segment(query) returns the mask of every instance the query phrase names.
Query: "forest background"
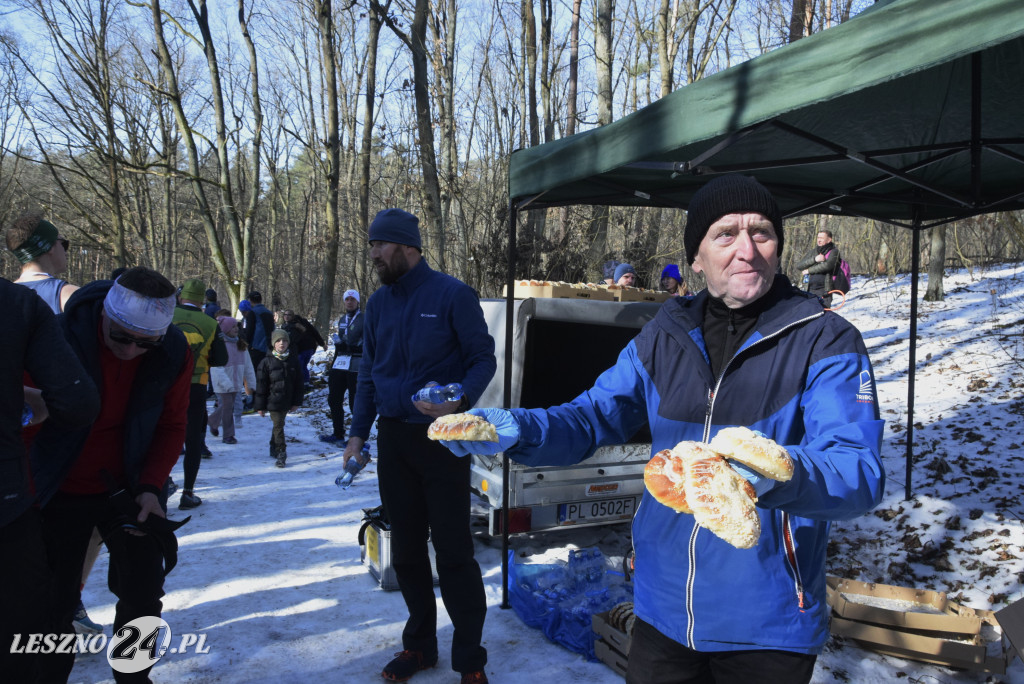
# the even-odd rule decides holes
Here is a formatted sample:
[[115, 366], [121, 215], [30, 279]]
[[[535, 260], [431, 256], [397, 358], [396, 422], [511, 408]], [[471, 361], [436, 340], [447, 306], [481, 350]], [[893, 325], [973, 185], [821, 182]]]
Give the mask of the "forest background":
[[[499, 296], [505, 280], [508, 220], [507, 162], [509, 153], [609, 123], [703, 77], [849, 19], [872, 4], [869, 0], [381, 0], [0, 0], [0, 229], [25, 211], [41, 211], [73, 242], [66, 280], [78, 284], [105, 277], [118, 265], [147, 265], [177, 281], [202, 277], [233, 310], [250, 289], [260, 289], [268, 303], [295, 309], [324, 329], [341, 307], [340, 293], [351, 286], [366, 295], [378, 286], [366, 252], [366, 226], [379, 209], [396, 206], [419, 215], [428, 263], [469, 283], [483, 296]], [[586, 207], [523, 212], [518, 225], [518, 277], [591, 282], [601, 279], [600, 264], [612, 258], [634, 264], [642, 286], [657, 288], [662, 267], [677, 262], [692, 289], [703, 284], [684, 264], [682, 210]], [[796, 263], [812, 249], [816, 232], [829, 229], [856, 274], [893, 275], [910, 269], [911, 233], [905, 229], [867, 220], [809, 215], [787, 222], [782, 269], [799, 283]], [[930, 272], [925, 299], [942, 299], [942, 269], [1024, 258], [1024, 216], [1017, 212], [983, 216], [930, 229], [920, 255]], [[14, 279], [19, 266], [8, 252], [0, 274]]]

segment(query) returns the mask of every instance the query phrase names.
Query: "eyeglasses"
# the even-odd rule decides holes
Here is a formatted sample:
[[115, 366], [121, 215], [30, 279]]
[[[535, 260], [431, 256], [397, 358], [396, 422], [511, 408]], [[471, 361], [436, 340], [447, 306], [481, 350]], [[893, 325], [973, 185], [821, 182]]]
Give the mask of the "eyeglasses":
[[69, 248], [70, 243], [68, 239], [64, 238], [58, 238], [57, 241], [61, 245], [66, 252]]
[[110, 328], [109, 335], [110, 339], [118, 344], [125, 345], [134, 344], [141, 349], [153, 349], [161, 346], [163, 341], [163, 336], [155, 340], [143, 339], [133, 336], [121, 331]]

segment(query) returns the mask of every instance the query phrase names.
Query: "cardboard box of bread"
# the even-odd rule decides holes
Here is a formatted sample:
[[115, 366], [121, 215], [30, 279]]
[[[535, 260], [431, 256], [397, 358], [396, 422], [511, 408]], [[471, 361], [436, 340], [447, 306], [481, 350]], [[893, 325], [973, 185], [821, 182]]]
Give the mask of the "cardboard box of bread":
[[854, 581], [830, 576], [827, 580], [827, 600], [832, 610], [830, 631], [834, 635], [854, 640], [860, 647], [901, 658], [1002, 675], [1012, 660], [1024, 651], [1024, 601], [1018, 601], [998, 611], [974, 609], [949, 600], [944, 592]]
[[669, 292], [649, 290], [642, 288], [614, 285], [603, 285], [601, 289], [605, 289], [613, 295], [616, 301], [628, 302], [635, 301], [640, 301], [661, 303], [671, 298]]
[[[578, 283], [574, 284], [558, 281], [520, 280], [515, 283], [514, 294], [514, 299], [539, 298], [575, 298], [602, 301], [614, 301], [615, 297], [606, 290], [594, 284], [588, 284]], [[507, 295], [507, 285], [503, 290], [503, 297]]]

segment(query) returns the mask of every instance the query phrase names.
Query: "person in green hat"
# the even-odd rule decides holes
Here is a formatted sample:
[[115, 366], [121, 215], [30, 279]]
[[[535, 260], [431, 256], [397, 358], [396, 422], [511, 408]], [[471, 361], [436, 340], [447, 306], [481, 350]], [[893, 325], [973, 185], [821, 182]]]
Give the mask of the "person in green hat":
[[190, 509], [201, 505], [202, 500], [193, 493], [204, 449], [204, 441], [208, 418], [206, 410], [207, 388], [210, 367], [223, 366], [227, 363], [228, 355], [222, 334], [216, 320], [206, 315], [201, 308], [204, 300], [206, 287], [201, 279], [193, 278], [185, 281], [179, 295], [179, 303], [174, 312], [173, 324], [183, 332], [191, 348], [194, 364], [190, 393], [185, 443], [184, 483], [178, 509]]
[[15, 220], [7, 230], [5, 237], [7, 246], [22, 265], [21, 274], [15, 282], [34, 290], [50, 307], [56, 313], [61, 313], [68, 299], [79, 288], [56, 276], [67, 269], [69, 241], [61, 236], [57, 228], [38, 213], [27, 213]]

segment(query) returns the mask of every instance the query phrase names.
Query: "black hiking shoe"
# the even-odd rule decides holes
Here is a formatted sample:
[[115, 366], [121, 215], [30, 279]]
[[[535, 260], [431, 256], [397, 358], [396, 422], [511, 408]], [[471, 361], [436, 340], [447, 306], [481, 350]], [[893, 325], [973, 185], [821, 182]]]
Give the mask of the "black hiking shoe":
[[462, 674], [461, 679], [461, 684], [489, 684], [489, 681], [485, 672], [481, 670]]
[[405, 650], [395, 654], [395, 658], [385, 666], [381, 674], [386, 679], [391, 681], [402, 682], [409, 680], [413, 675], [422, 670], [433, 668], [437, 662], [437, 655], [428, 658], [422, 651]]
[[195, 508], [202, 504], [202, 500], [191, 492], [187, 491], [183, 491], [179, 504], [179, 509], [185, 510]]

